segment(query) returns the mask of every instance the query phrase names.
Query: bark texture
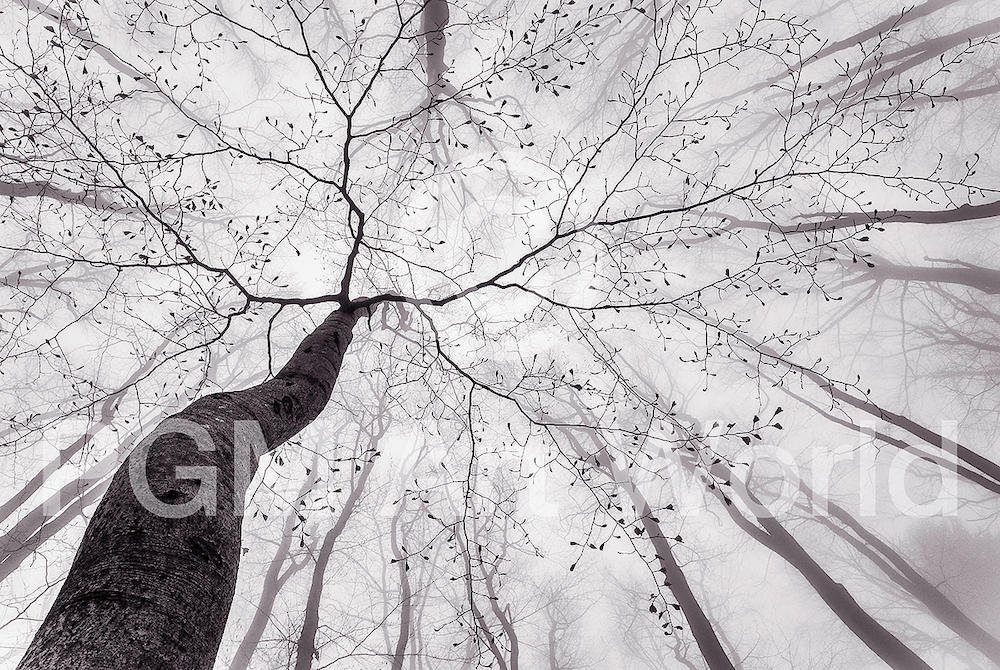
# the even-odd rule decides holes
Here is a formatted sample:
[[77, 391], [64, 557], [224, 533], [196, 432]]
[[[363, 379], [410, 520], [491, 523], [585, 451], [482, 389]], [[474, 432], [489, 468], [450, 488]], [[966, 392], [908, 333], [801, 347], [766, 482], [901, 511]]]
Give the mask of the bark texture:
[[[242, 503], [247, 483], [258, 465], [254, 450], [235, 449], [234, 422], [255, 421], [260, 429], [264, 449], [273, 449], [300, 431], [320, 414], [330, 397], [358, 315], [337, 310], [303, 340], [287, 364], [272, 379], [245, 390], [214, 394], [198, 399], [171, 419], [191, 422], [206, 431], [215, 448], [201, 450], [192, 436], [167, 430], [151, 441], [145, 463], [132, 461], [141, 458], [143, 449], [136, 450], [116, 473], [85, 534], [67, 578], [19, 666], [20, 670], [207, 669], [212, 668], [233, 598], [240, 553]], [[156, 513], [133, 486], [130, 466], [146, 471], [150, 491], [160, 504], [181, 505], [197, 496], [205, 482], [178, 476], [178, 466], [197, 466], [213, 470], [217, 489], [214, 514], [203, 508], [183, 518], [168, 518]]]

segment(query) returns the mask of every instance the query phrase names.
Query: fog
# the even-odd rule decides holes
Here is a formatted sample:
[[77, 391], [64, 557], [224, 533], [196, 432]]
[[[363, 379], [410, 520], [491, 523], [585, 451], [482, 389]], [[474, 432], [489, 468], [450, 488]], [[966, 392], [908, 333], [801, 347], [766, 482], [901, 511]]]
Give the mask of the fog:
[[355, 2], [8, 0], [0, 5], [0, 524], [0, 668], [433, 668], [522, 670], [1000, 668], [1000, 411], [1000, 161], [996, 156], [1000, 14], [987, 0], [890, 1], [634, 0], [613, 3], [427, 0]]

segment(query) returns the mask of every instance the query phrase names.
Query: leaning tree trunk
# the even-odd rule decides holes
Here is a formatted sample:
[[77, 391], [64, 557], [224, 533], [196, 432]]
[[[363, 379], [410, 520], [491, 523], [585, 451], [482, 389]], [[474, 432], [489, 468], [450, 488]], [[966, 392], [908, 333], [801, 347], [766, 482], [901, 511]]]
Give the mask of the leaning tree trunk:
[[[628, 473], [622, 471], [611, 457], [611, 453], [606, 451], [603, 460], [588, 451], [570, 431], [563, 431], [563, 435], [569, 440], [578, 456], [585, 461], [592, 460], [605, 475], [629, 496], [636, 511], [637, 517], [652, 544], [660, 570], [665, 575], [665, 585], [669, 588], [686, 620], [692, 635], [708, 667], [712, 670], [735, 670], [736, 666], [716, 633], [715, 626], [705, 612], [676, 559], [659, 521], [654, 519], [654, 515], [645, 497], [632, 481]], [[605, 450], [603, 441], [593, 428], [584, 430], [601, 449], [597, 454]], [[576, 408], [581, 421], [587, 418], [580, 409]]]
[[[244, 496], [260, 452], [277, 447], [313, 421], [328, 403], [358, 314], [340, 309], [303, 340], [287, 364], [270, 380], [245, 390], [214, 394], [199, 399], [161, 424], [121, 465], [89, 524], [67, 578], [19, 666], [20, 670], [208, 669], [213, 666], [233, 598], [241, 547], [241, 521]], [[182, 516], [194, 504], [201, 508]]]

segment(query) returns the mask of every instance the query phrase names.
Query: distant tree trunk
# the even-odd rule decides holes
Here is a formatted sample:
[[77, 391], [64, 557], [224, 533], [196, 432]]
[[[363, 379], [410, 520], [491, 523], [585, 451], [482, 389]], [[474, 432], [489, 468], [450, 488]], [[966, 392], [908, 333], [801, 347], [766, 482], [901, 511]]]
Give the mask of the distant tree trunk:
[[[86, 531], [67, 578], [19, 666], [21, 670], [90, 669], [208, 669], [213, 666], [233, 598], [240, 554], [242, 505], [247, 483], [258, 465], [255, 452], [237, 448], [236, 421], [256, 422], [263, 442], [252, 451], [273, 449], [303, 429], [319, 415], [330, 398], [358, 314], [338, 309], [303, 340], [287, 364], [272, 379], [245, 390], [213, 394], [199, 399], [163, 423], [153, 434], [144, 463], [142, 444], [119, 469]], [[214, 476], [216, 495], [195, 512], [177, 519], [166, 516], [156, 506], [180, 506], [203, 497]], [[136, 470], [148, 478], [148, 496], [133, 487]], [[189, 422], [195, 434], [176, 432], [179, 420]], [[183, 478], [195, 471], [201, 479]], [[184, 466], [202, 469], [185, 471]]]
[[666, 584], [684, 615], [693, 636], [709, 668], [713, 670], [735, 670], [735, 665], [719, 639], [713, 623], [705, 612], [690, 586], [686, 576], [675, 558], [672, 548], [650, 507], [646, 498], [606, 453], [602, 458], [608, 462], [602, 464], [611, 477], [628, 495], [653, 548]]
[[254, 654], [266, 629], [276, 599], [281, 589], [290, 577], [300, 570], [303, 564], [297, 564], [293, 561], [287, 570], [282, 571], [289, 553], [296, 526], [303, 522], [298, 510], [298, 505], [307, 495], [317, 480], [317, 463], [319, 454], [317, 450], [313, 456], [310, 472], [311, 476], [304, 481], [286, 516], [277, 548], [266, 572], [259, 592], [254, 599], [255, 612], [241, 639], [230, 665], [230, 670], [244, 670], [250, 666]]
[[[830, 500], [824, 500], [830, 515], [856, 534], [857, 538], [840, 528], [823, 515], [815, 515], [816, 520], [849, 543], [860, 553], [868, 558], [891, 580], [920, 602], [929, 612], [966, 642], [977, 649], [996, 666], [1000, 668], [1000, 641], [976, 623], [945, 596], [943, 592], [919, 573], [904, 557], [862, 524], [846, 510]], [[799, 486], [810, 500], [822, 499], [803, 482]]]
[[405, 659], [406, 649], [409, 639], [412, 616], [412, 592], [408, 574], [408, 564], [399, 540], [399, 534], [400, 519], [405, 508], [405, 497], [400, 502], [399, 507], [392, 520], [390, 541], [394, 559], [398, 568], [400, 583], [400, 620], [398, 634], [392, 657], [391, 670], [402, 670]]
[[425, 48], [427, 84], [432, 96], [440, 89], [447, 85], [444, 76], [448, 69], [445, 63], [445, 56], [446, 36], [444, 31], [448, 24], [450, 12], [447, 0], [426, 0], [421, 15], [421, 27]]
[[550, 623], [547, 635], [547, 645], [549, 670], [562, 670], [561, 666], [558, 661], [557, 649], [558, 647], [558, 633], [557, 624], [553, 618]]
[[[144, 364], [139, 367], [122, 385], [119, 389], [105, 397], [100, 404], [100, 417], [86, 432], [60, 451], [58, 455], [30, 479], [23, 487], [0, 506], [0, 520], [4, 520], [40, 490], [50, 475], [68, 462], [90, 444], [96, 435], [112, 424], [118, 411], [119, 403], [130, 389], [151, 373], [159, 361], [160, 357], [166, 349], [170, 340], [164, 340]], [[20, 545], [27, 538], [11, 535], [8, 544], [12, 548]]]
[[[16, 571], [20, 565], [36, 554], [41, 546], [77, 519], [86, 507], [98, 500], [104, 491], [103, 483], [92, 485], [56, 515], [51, 517], [44, 514], [44, 507], [40, 506], [32, 513], [30, 521], [37, 521], [36, 526], [29, 537], [12, 539], [11, 536], [16, 534], [19, 526], [15, 526], [13, 532], [0, 540], [0, 581], [4, 580]], [[64, 489], [79, 485], [79, 481], [69, 483]]]
[[[628, 495], [636, 511], [637, 517], [653, 547], [667, 586], [673, 595], [710, 670], [735, 670], [734, 664], [717, 636], [714, 625], [705, 612], [691, 588], [683, 571], [673, 555], [673, 551], [663, 531], [654, 516], [644, 495], [636, 487], [629, 476], [621, 470], [611, 458], [610, 452], [605, 452], [599, 459], [590, 453], [570, 431], [563, 431], [563, 435], [569, 440], [578, 456], [586, 461], [590, 460]], [[597, 445], [603, 447], [603, 441], [593, 429], [583, 429]], [[582, 419], [581, 410], [576, 408]]]
[[251, 661], [265, 631], [277, 597], [281, 589], [290, 577], [301, 569], [301, 565], [292, 563], [286, 571], [282, 572], [294, 532], [292, 527], [297, 519], [296, 510], [292, 508], [289, 512], [278, 547], [265, 575], [260, 592], [254, 604], [255, 610], [254, 615], [244, 632], [240, 643], [229, 666], [231, 670], [245, 670], [250, 667]]
[[490, 651], [500, 670], [510, 670], [506, 655], [497, 643], [497, 636], [493, 634], [484, 615], [476, 602], [471, 554], [466, 540], [462, 538], [462, 533], [456, 532], [454, 536], [464, 561], [466, 588], [466, 596], [468, 600], [475, 638], [483, 641]]
[[497, 570], [495, 565], [488, 571], [484, 563], [480, 560], [480, 567], [490, 604], [494, 614], [507, 637], [510, 649], [510, 670], [519, 670], [519, 654], [520, 650], [519, 641], [515, 628], [509, 604], [501, 608], [494, 583]]
[[[834, 579], [759, 500], [751, 491], [749, 482], [741, 480], [724, 461], [716, 458], [706, 471], [720, 481], [735, 483], [731, 490], [749, 506], [751, 515], [760, 525], [755, 524], [739, 510], [717, 485], [709, 491], [723, 503], [728, 514], [737, 526], [761, 544], [780, 556], [803, 576], [816, 593], [849, 630], [885, 663], [896, 670], [933, 670], [918, 655], [862, 608], [845, 586]], [[680, 464], [693, 474], [700, 471], [697, 455], [686, 450], [676, 451]], [[700, 427], [692, 434], [678, 422], [675, 427], [693, 439]], [[700, 424], [692, 417], [679, 414], [675, 415], [695, 426]]]
[[[752, 514], [760, 525], [754, 524], [731, 504], [727, 503], [726, 508], [733, 521], [750, 536], [783, 558], [802, 575], [814, 590], [840, 620], [873, 652], [889, 666], [897, 670], [933, 670], [918, 655], [862, 608], [845, 586], [834, 579], [783, 526], [773, 515], [763, 512]], [[755, 506], [759, 510], [764, 510], [763, 505], [749, 489], [749, 485], [743, 482], [741, 494], [747, 503]], [[727, 467], [720, 463], [713, 466], [728, 481], [738, 480]]]
[[297, 644], [295, 668], [299, 670], [310, 670], [313, 658], [318, 656], [316, 645], [316, 636], [319, 626], [319, 608], [323, 590], [325, 573], [337, 539], [341, 536], [363, 493], [369, 476], [373, 468], [376, 457], [374, 451], [365, 451], [366, 460], [358, 476], [335, 524], [326, 534], [316, 559], [306, 604], [303, 625]]

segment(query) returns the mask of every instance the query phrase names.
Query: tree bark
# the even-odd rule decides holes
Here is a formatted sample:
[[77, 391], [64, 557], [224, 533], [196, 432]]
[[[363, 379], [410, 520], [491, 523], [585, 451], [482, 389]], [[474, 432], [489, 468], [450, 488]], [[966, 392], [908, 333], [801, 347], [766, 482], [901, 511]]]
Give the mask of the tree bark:
[[[272, 379], [245, 390], [213, 394], [199, 399], [166, 421], [120, 467], [86, 531], [65, 583], [18, 667], [22, 670], [89, 669], [210, 669], [214, 663], [233, 598], [240, 553], [243, 499], [260, 451], [274, 449], [313, 421], [329, 401], [358, 314], [338, 309], [303, 340], [287, 364]], [[236, 431], [238, 421], [256, 422], [258, 442], [252, 452], [239, 447]], [[188, 516], [165, 515], [158, 506], [177, 510], [196, 499], [205, 503]], [[136, 472], [148, 479], [148, 492], [135, 489]], [[199, 467], [197, 478], [186, 478], [179, 466]], [[206, 498], [204, 489], [215, 477], [215, 497]], [[194, 428], [177, 433], [179, 420]]]

